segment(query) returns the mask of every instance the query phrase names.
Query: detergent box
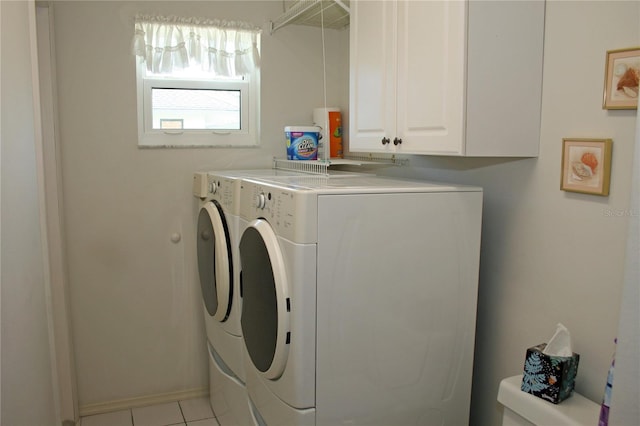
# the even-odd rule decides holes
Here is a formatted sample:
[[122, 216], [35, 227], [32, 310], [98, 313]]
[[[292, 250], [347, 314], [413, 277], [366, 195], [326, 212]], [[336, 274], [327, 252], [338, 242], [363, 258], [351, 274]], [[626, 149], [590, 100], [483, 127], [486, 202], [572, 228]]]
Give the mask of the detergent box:
[[318, 152], [318, 147], [320, 128], [316, 126], [285, 126], [285, 132], [287, 147], [287, 160], [317, 160]]

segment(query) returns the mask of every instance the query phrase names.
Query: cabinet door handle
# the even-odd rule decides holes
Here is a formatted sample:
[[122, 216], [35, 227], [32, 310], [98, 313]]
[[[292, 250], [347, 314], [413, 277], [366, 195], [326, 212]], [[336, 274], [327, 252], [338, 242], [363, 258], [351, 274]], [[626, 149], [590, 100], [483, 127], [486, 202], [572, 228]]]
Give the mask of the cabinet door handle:
[[390, 143], [390, 139], [386, 137], [383, 137], [382, 140], [382, 145], [386, 145]]
[[402, 139], [396, 137], [393, 142], [396, 146], [400, 144], [402, 144]]

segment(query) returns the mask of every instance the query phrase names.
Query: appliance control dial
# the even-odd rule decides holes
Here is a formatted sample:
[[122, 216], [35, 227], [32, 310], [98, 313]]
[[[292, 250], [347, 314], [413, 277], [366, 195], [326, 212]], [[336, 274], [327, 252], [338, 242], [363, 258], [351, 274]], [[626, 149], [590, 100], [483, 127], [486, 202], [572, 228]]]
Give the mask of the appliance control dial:
[[215, 194], [217, 190], [217, 185], [215, 181], [211, 181], [210, 183], [209, 181], [209, 193], [211, 194]]
[[264, 209], [266, 205], [266, 198], [264, 193], [261, 193], [256, 196], [255, 201], [256, 207], [259, 209]]

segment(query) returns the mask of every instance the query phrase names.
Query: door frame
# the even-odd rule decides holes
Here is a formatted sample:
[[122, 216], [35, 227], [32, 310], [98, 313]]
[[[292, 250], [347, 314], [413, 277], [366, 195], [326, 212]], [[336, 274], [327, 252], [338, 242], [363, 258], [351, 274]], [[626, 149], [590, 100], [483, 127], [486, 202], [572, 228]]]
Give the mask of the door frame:
[[49, 335], [50, 356], [52, 367], [53, 390], [58, 424], [77, 424], [79, 417], [75, 364], [68, 295], [68, 279], [64, 233], [60, 141], [58, 129], [55, 55], [53, 39], [53, 12], [48, 3], [37, 3], [30, 1], [29, 6], [30, 45], [32, 60], [32, 78], [34, 90], [33, 96], [35, 123], [36, 161], [40, 210], [40, 223], [42, 238], [42, 248], [44, 263], [45, 287]]

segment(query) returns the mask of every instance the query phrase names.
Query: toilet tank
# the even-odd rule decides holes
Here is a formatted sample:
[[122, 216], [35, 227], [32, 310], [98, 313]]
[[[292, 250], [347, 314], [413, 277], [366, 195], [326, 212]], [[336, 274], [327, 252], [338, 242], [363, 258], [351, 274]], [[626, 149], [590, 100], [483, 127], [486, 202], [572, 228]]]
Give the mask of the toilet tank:
[[498, 394], [498, 400], [504, 407], [503, 426], [538, 426], [559, 425], [574, 426], [597, 425], [601, 406], [575, 392], [567, 399], [556, 405], [525, 392], [521, 391], [522, 375], [505, 378], [500, 383]]

